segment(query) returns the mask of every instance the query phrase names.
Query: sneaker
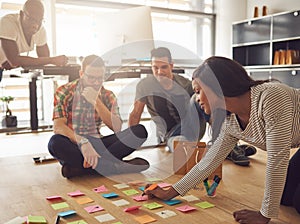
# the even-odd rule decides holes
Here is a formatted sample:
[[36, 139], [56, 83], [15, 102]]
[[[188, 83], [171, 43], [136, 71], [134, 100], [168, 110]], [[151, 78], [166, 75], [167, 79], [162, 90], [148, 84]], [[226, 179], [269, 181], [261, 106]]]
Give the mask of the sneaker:
[[245, 151], [241, 148], [239, 146], [235, 146], [234, 148], [229, 154], [226, 158], [226, 159], [230, 160], [234, 163], [241, 166], [248, 166], [250, 162], [248, 157], [245, 156]]
[[96, 170], [89, 168], [80, 168], [72, 167], [68, 165], [64, 164], [66, 165], [63, 165], [61, 170], [62, 176], [68, 179], [75, 177], [86, 175], [91, 175], [98, 174]]
[[255, 154], [256, 154], [257, 151], [255, 147], [250, 145], [244, 144], [238, 146], [243, 149], [245, 152], [245, 156], [251, 156]]

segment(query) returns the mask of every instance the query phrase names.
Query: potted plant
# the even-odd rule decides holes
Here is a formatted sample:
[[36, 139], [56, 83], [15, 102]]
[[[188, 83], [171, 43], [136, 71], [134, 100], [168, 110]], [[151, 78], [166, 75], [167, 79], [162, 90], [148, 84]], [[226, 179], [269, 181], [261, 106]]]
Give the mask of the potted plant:
[[1, 100], [1, 101], [5, 102], [6, 106], [6, 112], [4, 117], [2, 121], [2, 126], [11, 127], [16, 127], [17, 125], [17, 117], [12, 115], [12, 111], [9, 108], [9, 103], [14, 100], [14, 97], [10, 96], [4, 96], [0, 98]]

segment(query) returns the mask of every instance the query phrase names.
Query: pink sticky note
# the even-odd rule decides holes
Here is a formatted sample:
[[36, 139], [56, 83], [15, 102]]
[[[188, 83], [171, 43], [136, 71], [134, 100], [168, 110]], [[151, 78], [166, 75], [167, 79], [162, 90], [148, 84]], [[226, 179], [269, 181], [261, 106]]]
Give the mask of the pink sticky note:
[[188, 205], [184, 205], [184, 206], [177, 207], [176, 209], [182, 212], [189, 212], [197, 209], [194, 207], [192, 207]]
[[84, 209], [89, 213], [94, 213], [95, 212], [104, 210], [105, 209], [98, 205], [93, 205], [91, 206], [85, 207]]
[[106, 187], [104, 185], [97, 187], [92, 190], [96, 192], [96, 193], [107, 192], [108, 191]]
[[161, 188], [164, 188], [172, 186], [171, 184], [167, 183], [158, 183], [160, 184], [156, 184]]
[[55, 200], [63, 198], [62, 197], [58, 195], [53, 195], [55, 196], [49, 196], [45, 198], [48, 200]]
[[68, 193], [69, 196], [74, 197], [85, 195], [84, 193], [83, 193], [79, 190], [76, 191]]
[[148, 195], [141, 196], [143, 195], [140, 195], [136, 196], [131, 197], [136, 201], [147, 201], [148, 199]]
[[133, 206], [131, 207], [126, 208], [122, 211], [127, 212], [134, 211], [139, 209], [141, 206]]

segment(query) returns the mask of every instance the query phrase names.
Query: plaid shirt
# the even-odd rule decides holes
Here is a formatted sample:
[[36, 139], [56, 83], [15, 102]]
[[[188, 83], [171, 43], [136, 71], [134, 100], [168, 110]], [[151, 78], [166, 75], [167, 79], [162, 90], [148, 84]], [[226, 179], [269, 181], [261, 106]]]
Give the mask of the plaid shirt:
[[[67, 117], [67, 126], [80, 135], [87, 135], [100, 134], [99, 131], [102, 121], [95, 109], [93, 105], [86, 101], [84, 97], [80, 95], [83, 88], [80, 79], [78, 79], [61, 86], [57, 88], [56, 92], [54, 96], [54, 104], [53, 119]], [[103, 86], [101, 89], [101, 96], [99, 93], [99, 97], [107, 108], [116, 116], [120, 117], [119, 110], [116, 97], [112, 91], [106, 90]]]

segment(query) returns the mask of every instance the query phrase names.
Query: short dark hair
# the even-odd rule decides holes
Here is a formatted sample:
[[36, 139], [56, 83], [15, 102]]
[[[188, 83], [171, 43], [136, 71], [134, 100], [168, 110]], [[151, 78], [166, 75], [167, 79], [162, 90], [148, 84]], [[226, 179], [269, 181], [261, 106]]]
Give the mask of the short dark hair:
[[243, 94], [250, 90], [250, 87], [264, 83], [270, 80], [253, 80], [248, 74], [241, 64], [235, 61], [228, 58], [216, 56], [212, 56], [204, 61], [202, 65], [201, 65], [194, 71], [193, 75], [193, 79], [198, 78], [205, 84], [209, 87], [219, 96], [231, 97], [235, 97]]
[[163, 57], [167, 57], [170, 64], [171, 62], [172, 64], [172, 57], [169, 49], [165, 47], [160, 47], [153, 49], [151, 52], [151, 60], [153, 57], [157, 57], [159, 58]]
[[88, 56], [87, 56], [83, 59], [82, 64], [82, 71], [86, 71], [85, 70], [87, 66], [98, 67], [105, 67], [105, 64], [102, 58], [96, 55], [90, 55]]

